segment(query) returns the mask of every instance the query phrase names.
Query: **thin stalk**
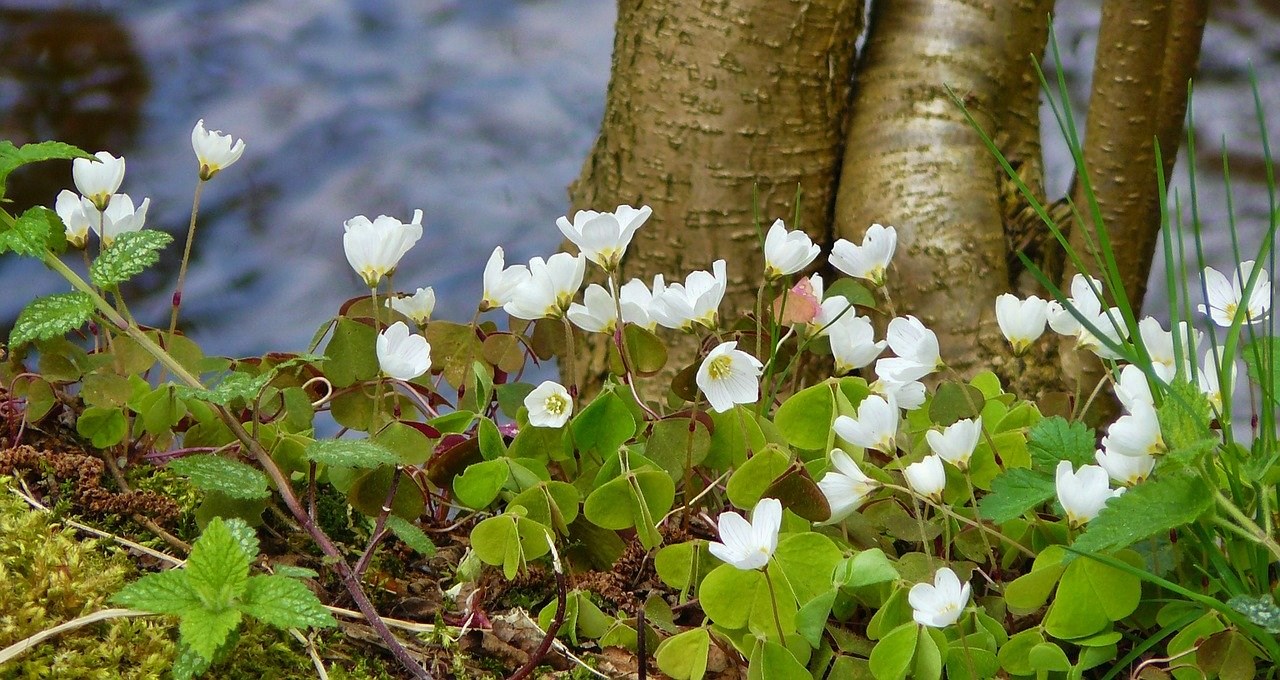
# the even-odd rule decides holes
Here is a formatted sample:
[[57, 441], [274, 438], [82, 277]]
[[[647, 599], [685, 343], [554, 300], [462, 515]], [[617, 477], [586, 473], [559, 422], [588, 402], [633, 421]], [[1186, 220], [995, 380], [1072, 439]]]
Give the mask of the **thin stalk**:
[[785, 646], [786, 644], [786, 638], [781, 623], [777, 601], [776, 592], [769, 571], [769, 564], [767, 563], [763, 569], [764, 575], [769, 592], [773, 618], [776, 629], [779, 639], [779, 644]]
[[200, 201], [206, 180], [200, 179], [194, 192], [193, 204], [183, 256], [180, 265], [177, 285], [172, 299], [171, 314], [168, 335], [170, 338], [175, 334], [181, 304], [186, 275], [190, 259], [194, 238]]
[[397, 465], [395, 468], [389, 490], [383, 505], [382, 505], [367, 547], [352, 570], [357, 578], [361, 578], [368, 565], [377, 546], [384, 536], [387, 522], [392, 509], [392, 505], [400, 483], [403, 471], [401, 466]]

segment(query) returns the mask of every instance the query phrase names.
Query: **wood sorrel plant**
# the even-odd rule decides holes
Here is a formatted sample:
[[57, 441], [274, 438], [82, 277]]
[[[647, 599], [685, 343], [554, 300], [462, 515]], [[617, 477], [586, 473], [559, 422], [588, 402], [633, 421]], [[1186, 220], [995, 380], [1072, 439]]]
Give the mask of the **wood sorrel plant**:
[[[64, 413], [106, 461], [165, 462], [203, 493], [204, 545], [227, 544], [277, 502], [315, 543], [354, 602], [407, 670], [427, 676], [378, 616], [360, 580], [388, 533], [424, 553], [433, 550], [419, 523], [469, 526], [470, 554], [456, 565], [454, 612], [464, 629], [487, 625], [489, 602], [464, 595], [488, 568], [508, 579], [552, 573], [556, 584], [538, 618], [548, 636], [516, 675], [530, 674], [557, 635], [576, 645], [623, 646], [675, 678], [703, 678], [713, 662], [746, 666], [753, 677], [977, 678], [1114, 676], [1142, 664], [1179, 676], [1253, 677], [1259, 662], [1280, 663], [1280, 612], [1273, 593], [1280, 548], [1274, 533], [1277, 466], [1273, 415], [1242, 444], [1230, 426], [1234, 358], [1242, 353], [1265, 412], [1276, 404], [1273, 336], [1257, 323], [1270, 318], [1262, 267], [1241, 268], [1235, 284], [1207, 273], [1205, 303], [1228, 337], [1203, 359], [1190, 314], [1175, 314], [1174, 332], [1135, 316], [1112, 274], [1077, 278], [1066, 295], [1045, 278], [1047, 301], [991, 300], [1013, 352], [1041, 342], [1045, 326], [1104, 359], [1126, 413], [1101, 432], [1006, 392], [993, 372], [955, 376], [932, 330], [892, 307], [894, 227], [873, 225], [862, 243], [836, 242], [827, 261], [848, 278], [805, 276], [821, 249], [779, 221], [761, 238], [766, 263], [755, 313], [729, 322], [719, 308], [732, 263], [718, 261], [675, 282], [623, 280], [624, 251], [650, 210], [625, 206], [561, 218], [560, 229], [580, 250], [507, 267], [500, 247], [484, 269], [484, 297], [468, 324], [430, 319], [435, 292], [402, 296], [391, 282], [400, 258], [424, 235], [420, 217], [346, 221], [343, 250], [368, 294], [353, 298], [321, 325], [308, 351], [241, 359], [207, 358], [183, 334], [144, 326], [130, 315], [119, 285], [154, 264], [171, 239], [157, 230], [118, 233], [87, 262], [88, 281], [60, 258], [83, 224], [105, 224], [106, 213], [93, 200], [62, 216], [40, 207], [0, 220], [0, 250], [41, 259], [74, 289], [31, 302], [12, 330], [6, 375], [21, 427]], [[576, 386], [523, 381], [527, 368], [555, 357], [570, 368], [587, 333], [610, 338], [609, 375], [598, 392], [585, 400]], [[253, 605], [244, 549], [235, 562], [237, 591], [181, 611], [150, 596], [148, 577], [120, 594], [120, 603], [187, 619], [216, 616], [225, 630]], [[320, 526], [317, 499], [339, 496], [369, 520], [369, 540], [362, 546], [339, 545]], [[0, 178], [24, 162], [88, 156], [64, 144], [0, 146]], [[668, 333], [692, 333], [704, 339], [699, 359], [665, 379]], [[622, 568], [645, 593], [592, 594], [584, 575]], [[801, 361], [829, 367], [829, 378], [802, 381]], [[210, 663], [227, 649], [207, 640], [190, 648]], [[315, 436], [320, 416], [343, 428], [335, 440]], [[184, 580], [209, 570], [204, 553], [193, 552]], [[576, 301], [589, 265], [605, 278]], [[1274, 223], [1254, 261], [1272, 262]], [[321, 625], [311, 608], [287, 625]], [[215, 166], [202, 156], [202, 184]], [[40, 371], [24, 366], [34, 349]]]

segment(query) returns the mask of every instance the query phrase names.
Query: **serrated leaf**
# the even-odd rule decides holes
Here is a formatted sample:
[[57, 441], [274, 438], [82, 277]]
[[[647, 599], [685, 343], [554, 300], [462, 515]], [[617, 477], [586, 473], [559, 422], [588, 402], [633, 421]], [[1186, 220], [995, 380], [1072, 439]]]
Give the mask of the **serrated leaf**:
[[216, 387], [211, 389], [202, 389], [180, 386], [176, 388], [180, 397], [187, 400], [193, 399], [219, 405], [226, 406], [237, 400], [252, 401], [275, 377], [277, 370], [273, 369], [258, 375], [252, 375], [242, 372], [232, 372], [226, 375]]
[[1280, 635], [1280, 608], [1273, 597], [1266, 595], [1252, 596], [1240, 595], [1230, 599], [1227, 604], [1255, 624], [1260, 626], [1270, 633]]
[[198, 608], [189, 611], [181, 617], [179, 628], [181, 641], [207, 660], [212, 661], [216, 652], [240, 624], [241, 612], [232, 608], [212, 610]]
[[258, 575], [249, 578], [238, 607], [243, 612], [273, 626], [280, 628], [331, 627], [337, 624], [317, 597], [302, 582], [279, 575]]
[[1080, 422], [1070, 422], [1060, 416], [1054, 416], [1040, 421], [1029, 430], [1027, 445], [1032, 457], [1033, 468], [1050, 471], [1055, 469], [1059, 461], [1066, 460], [1071, 462], [1074, 468], [1087, 464], [1093, 464], [1096, 450], [1096, 440], [1094, 431]]
[[144, 229], [136, 232], [128, 232], [117, 235], [109, 248], [104, 249], [92, 263], [89, 270], [91, 281], [100, 288], [110, 288], [126, 281], [154, 265], [159, 259], [159, 252], [173, 241], [173, 236], [161, 231]]
[[180, 642], [171, 672], [174, 680], [190, 680], [201, 677], [212, 665], [210, 660], [206, 659], [188, 645]]
[[1026, 468], [1013, 468], [992, 480], [992, 491], [980, 500], [979, 509], [981, 516], [998, 524], [1017, 518], [1027, 511], [1043, 503], [1056, 495], [1056, 487], [1054, 481], [1049, 475]]
[[122, 589], [110, 598], [111, 602], [128, 608], [160, 614], [177, 615], [190, 609], [202, 606], [200, 598], [188, 584], [186, 572], [182, 570], [171, 570], [163, 572], [148, 574], [136, 581], [125, 585]]
[[39, 205], [29, 209], [16, 219], [12, 227], [0, 232], [0, 253], [12, 251], [19, 255], [38, 258], [42, 258], [47, 250], [60, 253], [66, 250], [65, 226], [55, 212]]
[[205, 608], [214, 610], [233, 606], [236, 601], [245, 591], [251, 562], [255, 555], [250, 555], [221, 518], [214, 518], [194, 544], [185, 568], [188, 585], [199, 597]]
[[311, 579], [318, 578], [319, 573], [312, 569], [286, 564], [273, 564], [272, 568], [275, 574], [281, 576], [293, 579]]
[[367, 440], [359, 440], [341, 439], [339, 440], [316, 440], [306, 447], [305, 455], [308, 459], [320, 464], [343, 467], [369, 469], [398, 463], [399, 459], [392, 450]]
[[1200, 456], [1209, 451], [1217, 444], [1217, 438], [1209, 428], [1211, 413], [1209, 402], [1199, 388], [1185, 381], [1174, 381], [1169, 387], [1164, 401], [1157, 412], [1162, 437], [1168, 449], [1168, 453], [1165, 457], [1166, 468], [1172, 463], [1181, 466], [1192, 465]]
[[410, 522], [398, 516], [392, 515], [387, 518], [386, 526], [391, 530], [393, 534], [412, 549], [421, 555], [429, 557], [435, 554], [437, 548], [422, 529]]
[[80, 292], [70, 292], [51, 295], [35, 299], [25, 307], [19, 315], [9, 338], [10, 348], [16, 348], [35, 340], [58, 338], [83, 325], [90, 317], [94, 309], [94, 303], [88, 294]]
[[260, 548], [256, 530], [245, 521], [239, 518], [223, 518], [229, 532], [245, 552], [253, 558], [258, 555]]
[[270, 496], [269, 481], [265, 473], [247, 464], [212, 454], [197, 454], [177, 459], [168, 464], [168, 468], [188, 478], [194, 486], [204, 491], [218, 491], [234, 498], [249, 500], [265, 499]]
[[4, 188], [9, 174], [15, 169], [27, 164], [48, 160], [82, 158], [93, 158], [90, 154], [70, 144], [56, 141], [48, 141], [25, 144], [20, 148], [8, 141], [0, 141], [0, 197], [4, 196]]
[[1072, 545], [1073, 549], [1083, 552], [1100, 552], [1126, 547], [1140, 540], [1195, 521], [1214, 504], [1211, 493], [1199, 476], [1174, 474], [1148, 480], [1133, 487], [1119, 496], [1111, 499], [1096, 517], [1088, 523], [1086, 530]]

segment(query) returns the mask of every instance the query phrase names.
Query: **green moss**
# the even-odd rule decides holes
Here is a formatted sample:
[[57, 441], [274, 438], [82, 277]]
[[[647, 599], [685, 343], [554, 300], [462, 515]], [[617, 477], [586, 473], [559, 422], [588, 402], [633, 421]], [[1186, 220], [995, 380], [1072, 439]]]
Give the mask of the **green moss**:
[[[34, 512], [10, 492], [9, 478], [0, 477], [0, 649], [59, 624], [110, 607], [106, 600], [139, 573], [129, 556], [111, 541], [90, 539], [64, 529], [47, 513]], [[0, 668], [0, 678], [51, 678], [73, 680], [95, 678], [166, 678], [176, 652], [176, 620], [164, 616], [109, 620], [64, 634], [37, 647]], [[206, 677], [258, 679], [263, 678], [313, 678], [317, 675], [303, 646], [288, 634], [250, 619], [242, 630], [240, 640], [227, 662], [214, 667]], [[326, 632], [317, 643], [332, 678], [358, 680], [395, 677], [380, 658], [369, 658], [367, 650], [348, 643], [340, 633]]]

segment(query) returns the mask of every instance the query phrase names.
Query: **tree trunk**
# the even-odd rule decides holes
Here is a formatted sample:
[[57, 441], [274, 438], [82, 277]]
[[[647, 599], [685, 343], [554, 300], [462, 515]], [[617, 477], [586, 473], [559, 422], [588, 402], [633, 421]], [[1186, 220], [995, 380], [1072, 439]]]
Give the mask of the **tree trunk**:
[[962, 99], [984, 129], [996, 136], [1034, 187], [1040, 185], [1037, 97], [1030, 57], [1042, 53], [1051, 3], [1043, 0], [984, 2], [953, 0], [906, 0], [876, 4], [859, 70], [836, 209], [835, 235], [858, 241], [869, 225], [876, 222], [897, 227], [899, 243], [889, 287], [898, 314], [914, 314], [937, 333], [947, 363], [964, 373], [991, 364], [991, 359], [1006, 352], [993, 318], [995, 297], [1013, 285], [1005, 233], [998, 227], [1022, 211], [1004, 187], [1004, 173], [947, 93], [948, 86]]
[[[729, 260], [730, 289], [721, 308], [726, 319], [752, 308], [763, 266], [754, 223], [753, 187], [757, 187], [764, 227], [778, 217], [825, 242], [833, 204], [849, 99], [852, 67], [863, 15], [862, 0], [620, 0], [611, 76], [601, 133], [569, 195], [574, 209], [612, 209], [619, 203], [652, 205], [653, 217], [637, 234], [623, 265], [625, 276], [649, 279], [659, 272], [671, 280], [695, 269], [708, 269], [717, 257]], [[594, 369], [576, 376], [578, 384], [597, 382], [602, 372], [605, 345], [593, 338], [589, 360], [576, 363]], [[674, 349], [669, 367], [678, 368], [694, 358], [693, 339]], [[801, 225], [794, 225], [796, 186], [803, 191]]]

